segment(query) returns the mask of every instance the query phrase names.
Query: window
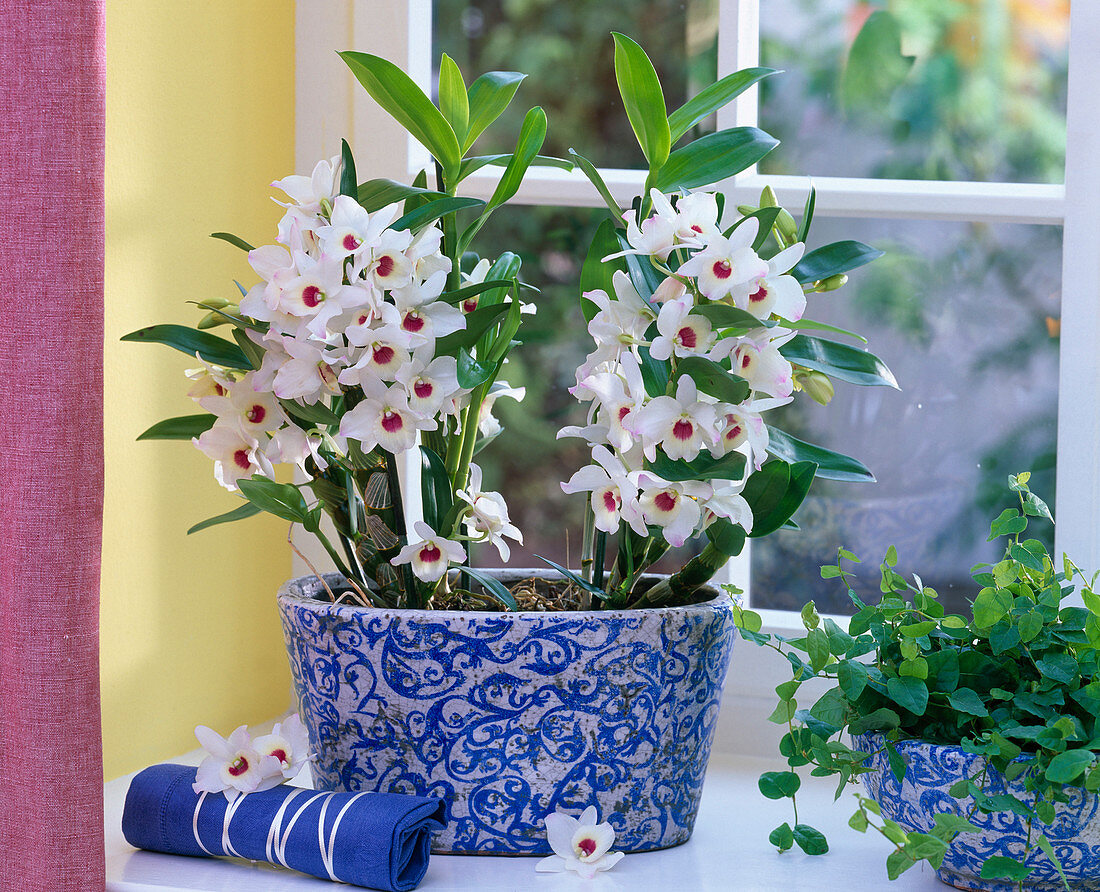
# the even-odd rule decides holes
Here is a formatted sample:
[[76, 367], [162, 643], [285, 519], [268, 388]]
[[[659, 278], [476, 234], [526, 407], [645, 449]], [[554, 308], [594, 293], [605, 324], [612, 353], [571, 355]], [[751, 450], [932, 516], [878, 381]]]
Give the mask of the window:
[[[748, 587], [755, 606], [788, 609], [817, 594], [816, 566], [844, 541], [873, 566], [891, 541], [920, 568], [931, 567], [947, 591], [984, 552], [978, 518], [968, 508], [996, 495], [1008, 473], [1030, 467], [1047, 475], [1039, 484], [1048, 495], [1057, 479], [1057, 545], [1085, 566], [1100, 567], [1100, 378], [1095, 357], [1100, 349], [1100, 223], [1094, 210], [1100, 199], [1100, 98], [1084, 79], [1100, 46], [1100, 8], [1078, 2], [1070, 14], [1066, 0], [1024, 0], [1011, 4], [942, 4], [913, 0], [690, 0], [649, 0], [632, 6], [630, 33], [654, 52], [671, 104], [714, 76], [760, 63], [788, 70], [719, 114], [715, 127], [756, 124], [788, 140], [788, 146], [724, 187], [735, 203], [751, 203], [768, 182], [786, 207], [801, 208], [812, 175], [818, 196], [813, 242], [839, 232], [889, 250], [887, 258], [855, 274], [846, 290], [814, 307], [831, 321], [866, 332], [902, 382], [900, 395], [841, 386], [828, 413], [808, 407], [788, 422], [819, 442], [864, 458], [881, 480], [875, 486], [825, 484], [803, 510], [810, 531], [772, 538], [732, 565], [732, 577]], [[615, 100], [607, 31], [627, 25], [600, 4], [474, 2], [413, 0], [378, 13], [376, 4], [299, 2], [299, 59], [316, 58], [343, 44], [388, 55], [427, 85], [437, 50], [446, 49], [470, 72], [498, 66], [551, 74], [546, 98], [523, 91], [524, 102], [547, 104], [554, 152], [585, 139], [621, 204], [639, 191], [644, 179]], [[525, 358], [509, 378], [540, 393], [575, 368], [576, 347], [551, 337], [574, 307], [575, 271], [598, 198], [580, 174], [534, 168], [518, 199], [543, 207], [527, 238], [526, 268], [548, 292]], [[333, 66], [300, 63], [298, 105], [300, 167], [336, 145], [340, 132], [352, 132], [362, 165], [400, 179], [423, 162], [417, 146], [405, 146]], [[579, 461], [547, 437], [570, 407], [547, 390], [518, 408], [501, 405], [525, 451], [547, 461], [545, 479], [522, 474], [527, 493], [550, 520], [530, 533], [529, 551], [564, 557], [565, 542], [552, 543], [557, 484]], [[840, 75], [862, 59], [885, 60], [895, 79], [866, 87], [881, 100], [861, 106]], [[469, 179], [467, 193], [488, 197], [495, 176], [487, 171]], [[497, 225], [515, 228], [516, 212], [503, 211]], [[503, 458], [498, 473], [514, 473]]]

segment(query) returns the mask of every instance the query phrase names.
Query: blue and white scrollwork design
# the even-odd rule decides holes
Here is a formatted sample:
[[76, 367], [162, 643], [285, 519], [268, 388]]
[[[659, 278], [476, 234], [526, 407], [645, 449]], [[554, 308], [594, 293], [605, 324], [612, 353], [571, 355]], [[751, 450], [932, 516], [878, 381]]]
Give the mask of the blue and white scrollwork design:
[[325, 790], [406, 792], [445, 798], [451, 814], [446, 830], [435, 839], [434, 851], [549, 854], [543, 823], [546, 814], [594, 805], [616, 826], [616, 848], [631, 852], [662, 848], [686, 842], [693, 827], [735, 632], [728, 598], [682, 608], [598, 612], [494, 613], [365, 609], [313, 598], [321, 587], [315, 578], [290, 581], [279, 593], [279, 606], [301, 712], [318, 758], [313, 764], [315, 784]]

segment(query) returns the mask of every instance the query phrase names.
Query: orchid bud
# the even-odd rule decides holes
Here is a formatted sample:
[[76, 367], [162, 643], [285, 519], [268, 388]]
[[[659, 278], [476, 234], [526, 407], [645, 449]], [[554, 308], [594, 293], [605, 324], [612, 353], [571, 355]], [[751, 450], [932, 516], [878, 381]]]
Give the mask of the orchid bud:
[[795, 386], [805, 392], [816, 402], [823, 406], [828, 405], [835, 393], [831, 380], [823, 373], [814, 370], [800, 369], [795, 372], [794, 377]]
[[321, 216], [327, 219], [331, 218], [333, 210], [332, 202], [326, 197], [322, 197], [319, 202], [321, 214]]
[[756, 212], [759, 208], [754, 206], [746, 205], [737, 205], [737, 211], [743, 216], [747, 216], [751, 214]]
[[227, 299], [220, 297], [212, 297], [203, 301], [200, 306], [210, 309], [222, 309], [229, 305], [229, 301]]
[[845, 285], [849, 278], [844, 274], [837, 274], [821, 281], [816, 288], [817, 291], [822, 292], [837, 290]]
[[776, 207], [779, 205], [774, 191], [770, 185], [766, 185], [761, 192], [760, 203], [760, 207]]
[[219, 313], [210, 312], [203, 316], [196, 326], [200, 330], [204, 330], [216, 327], [224, 324], [228, 324], [229, 320]]

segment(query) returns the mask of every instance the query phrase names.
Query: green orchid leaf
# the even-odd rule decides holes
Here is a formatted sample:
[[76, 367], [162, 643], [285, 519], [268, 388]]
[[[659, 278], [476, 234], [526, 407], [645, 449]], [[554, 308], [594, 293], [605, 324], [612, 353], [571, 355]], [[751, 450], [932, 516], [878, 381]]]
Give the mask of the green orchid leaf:
[[677, 366], [677, 379], [685, 374], [694, 381], [699, 391], [731, 404], [740, 404], [750, 396], [751, 388], [747, 381], [731, 373], [715, 362], [700, 356], [688, 356], [680, 360]]
[[745, 484], [742, 494], [752, 510], [755, 530], [756, 518], [768, 516], [775, 512], [783, 499], [790, 481], [791, 465], [781, 460], [772, 460], [764, 464], [761, 469], [751, 474]]
[[706, 535], [710, 542], [721, 552], [729, 557], [736, 557], [742, 552], [747, 536], [744, 528], [738, 524], [734, 524], [724, 518], [718, 518], [706, 528]]
[[667, 117], [673, 144], [696, 124], [704, 118], [722, 108], [746, 90], [763, 79], [778, 72], [773, 69], [757, 67], [740, 70], [724, 77], [705, 88]]
[[546, 135], [547, 122], [545, 113], [541, 107], [535, 107], [528, 111], [521, 128], [516, 148], [483, 212], [463, 233], [459, 241], [459, 254], [463, 253], [494, 210], [505, 203], [516, 194], [526, 173], [542, 145]]
[[849, 271], [869, 263], [881, 256], [885, 253], [854, 240], [845, 240], [824, 246], [806, 254], [790, 273], [801, 285], [826, 279]]
[[852, 338], [866, 344], [868, 339], [854, 332], [825, 323], [813, 320], [803, 319], [796, 322], [779, 317], [778, 324], [787, 329], [796, 330], [824, 331]]
[[672, 139], [663, 92], [654, 66], [642, 48], [635, 42], [621, 33], [612, 32], [614, 43], [614, 65], [616, 80], [629, 121], [648, 164], [651, 172], [659, 170], [669, 158]]
[[210, 237], [225, 241], [247, 252], [254, 250], [254, 246], [237, 236], [226, 232], [213, 232]]
[[[506, 167], [514, 157], [514, 153], [502, 153], [493, 155], [474, 156], [463, 159], [460, 169], [459, 179], [462, 180], [471, 174], [487, 166], [499, 166]], [[538, 167], [551, 167], [568, 171], [572, 171], [576, 165], [570, 160], [538, 154], [532, 159], [531, 166]]]
[[797, 335], [780, 348], [780, 353], [792, 364], [819, 371], [832, 377], [854, 384], [868, 386], [880, 385], [900, 389], [892, 372], [877, 356], [861, 349], [833, 341], [805, 335]]
[[745, 310], [725, 304], [711, 304], [697, 307], [692, 310], [693, 315], [700, 315], [709, 320], [714, 328], [719, 330], [734, 329], [741, 332], [774, 326], [775, 323], [768, 320], [762, 320]]
[[638, 351], [640, 362], [640, 368], [644, 386], [648, 395], [653, 397], [665, 394], [669, 377], [669, 364], [665, 361], [653, 359], [647, 346], [639, 346]]
[[645, 463], [646, 468], [663, 479], [672, 482], [680, 482], [688, 480], [708, 480], [715, 479], [738, 480], [743, 478], [746, 461], [745, 456], [738, 452], [732, 452], [717, 459], [704, 452], [691, 461], [669, 459], [663, 452], [657, 452], [654, 461]]
[[711, 186], [736, 174], [759, 162], [764, 156], [778, 145], [778, 141], [763, 131], [752, 127], [740, 127], [719, 131], [702, 137], [672, 152], [658, 173], [655, 186], [665, 194], [680, 190]]
[[226, 368], [245, 370], [251, 370], [253, 366], [240, 347], [213, 335], [185, 326], [174, 324], [161, 324], [144, 327], [119, 338], [123, 341], [158, 343], [172, 347], [193, 357], [197, 355], [207, 362]]
[[211, 428], [217, 419], [215, 415], [208, 413], [202, 413], [177, 417], [164, 420], [153, 425], [138, 436], [136, 440], [189, 440], [200, 435]]
[[389, 228], [397, 231], [408, 230], [419, 230], [445, 216], [456, 213], [461, 210], [484, 206], [485, 202], [480, 199], [465, 197], [446, 197], [433, 200], [405, 214], [391, 224]]
[[816, 203], [816, 191], [815, 186], [811, 185], [804, 207], [802, 218], [796, 233], [796, 242], [800, 242], [805, 243], [808, 236], [810, 227], [813, 219]]
[[590, 583], [577, 574], [551, 560], [540, 555], [534, 556], [559, 572], [565, 577], [595, 597], [601, 599], [607, 599], [607, 593], [598, 587]]
[[457, 355], [457, 375], [459, 386], [470, 390], [491, 379], [496, 372], [496, 363], [477, 361], [466, 348], [460, 348]]
[[504, 299], [519, 273], [523, 260], [513, 252], [505, 251], [493, 263], [487, 272], [486, 279], [506, 283], [495, 288], [486, 290], [484, 297], [480, 298], [478, 304], [479, 308], [501, 303]]
[[[440, 295], [440, 299], [453, 305], [457, 305], [473, 297], [477, 297], [483, 293], [499, 289], [506, 290], [512, 286], [511, 280], [492, 278], [481, 282], [468, 285], [456, 290], [444, 292]], [[480, 308], [480, 299], [477, 304]]]
[[195, 524], [187, 530], [187, 536], [213, 526], [225, 523], [233, 522], [251, 517], [261, 513], [261, 508], [250, 502], [246, 502], [237, 508]]
[[466, 316], [466, 328], [436, 340], [435, 356], [456, 356], [461, 348], [471, 349], [478, 341], [509, 309], [509, 304], [495, 304], [476, 308]]
[[450, 514], [453, 504], [450, 481], [442, 458], [429, 447], [420, 446], [422, 462], [421, 482], [424, 516], [425, 522], [444, 536], [449, 536], [451, 532], [441, 529], [445, 519]]
[[380, 178], [367, 181], [358, 185], [357, 196], [359, 202], [369, 213], [373, 213], [389, 205], [415, 197], [419, 198], [436, 199], [446, 197], [446, 193], [436, 191], [414, 185], [405, 185], [390, 179]]
[[513, 596], [501, 582], [486, 573], [467, 566], [461, 566], [456, 568], [460, 573], [481, 584], [487, 593], [505, 606], [508, 611], [518, 611], [518, 605]]
[[[755, 505], [753, 509], [753, 523], [750, 537], [757, 538], [769, 535], [783, 526], [791, 517], [805, 499], [816, 475], [817, 465], [812, 462], [799, 462], [789, 465], [789, 475], [784, 492], [773, 508], [766, 513], [758, 514]], [[773, 464], [784, 464], [779, 462], [770, 462], [764, 465], [764, 470]], [[759, 474], [753, 474], [749, 479], [750, 483]]]
[[451, 127], [459, 144], [464, 143], [468, 131], [470, 109], [467, 91], [461, 72], [452, 58], [445, 53], [441, 55], [438, 87], [440, 111]]
[[250, 478], [241, 478], [238, 483], [241, 493], [253, 504], [260, 509], [290, 522], [305, 523], [308, 518], [309, 510], [298, 487], [292, 484], [281, 484], [261, 476], [254, 476]]
[[320, 403], [304, 405], [292, 400], [279, 399], [279, 403], [286, 412], [296, 418], [313, 425], [329, 426], [339, 424], [341, 419], [332, 409]]
[[525, 79], [526, 75], [518, 72], [504, 71], [492, 71], [479, 76], [468, 88], [468, 123], [465, 137], [462, 142], [461, 153], [465, 153], [482, 133], [502, 114], [511, 102], [521, 82]]
[[581, 270], [580, 277], [581, 308], [586, 322], [590, 322], [597, 312], [597, 306], [582, 296], [589, 292], [599, 290], [614, 298], [613, 276], [616, 271], [626, 271], [626, 265], [623, 257], [604, 262], [602, 258], [621, 250], [614, 223], [609, 219], [602, 220], [594, 234]]
[[858, 460], [800, 440], [774, 427], [769, 426], [769, 437], [768, 452], [776, 457], [791, 463], [802, 461], [814, 462], [818, 467], [816, 476], [825, 479], [853, 482], [875, 482], [875, 476]]
[[371, 54], [347, 51], [338, 53], [373, 99], [430, 152], [440, 163], [446, 172], [457, 174], [462, 152], [451, 126], [427, 96], [402, 69], [390, 61]]
[[625, 224], [622, 219], [623, 211], [615, 200], [597, 168], [586, 158], [570, 148], [568, 152], [585, 175], [596, 188], [598, 192], [603, 199], [611, 215], [612, 222], [616, 227], [623, 228]]
[[358, 200], [358, 188], [356, 178], [356, 170], [353, 155], [350, 147], [346, 140], [341, 139], [341, 162], [339, 188], [339, 194]]

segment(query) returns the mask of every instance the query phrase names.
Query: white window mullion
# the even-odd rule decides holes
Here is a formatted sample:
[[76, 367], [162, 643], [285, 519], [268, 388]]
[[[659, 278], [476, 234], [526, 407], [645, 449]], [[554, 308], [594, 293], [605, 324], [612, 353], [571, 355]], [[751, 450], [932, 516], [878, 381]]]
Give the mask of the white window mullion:
[[1063, 244], [1063, 275], [1057, 456], [1056, 551], [1066, 553], [1089, 572], [1100, 569], [1100, 376], [1097, 365], [1100, 350], [1100, 187], [1100, 95], [1095, 86], [1095, 60], [1100, 41], [1100, 4], [1080, 2], [1071, 5], [1067, 131], [1065, 221]]

